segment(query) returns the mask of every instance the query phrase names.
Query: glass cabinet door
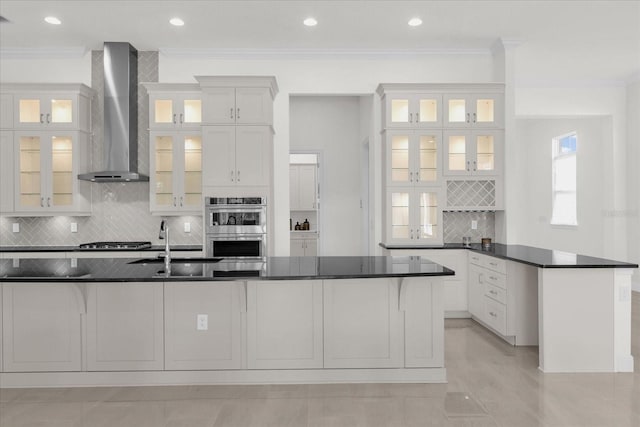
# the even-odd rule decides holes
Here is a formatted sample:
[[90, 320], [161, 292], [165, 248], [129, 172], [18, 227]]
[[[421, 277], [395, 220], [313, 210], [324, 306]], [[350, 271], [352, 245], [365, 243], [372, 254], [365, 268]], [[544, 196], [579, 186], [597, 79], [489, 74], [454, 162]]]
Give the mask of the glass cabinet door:
[[386, 121], [385, 125], [389, 128], [398, 127], [403, 128], [414, 127], [437, 127], [441, 125], [441, 96], [428, 94], [409, 94], [407, 95], [387, 95], [386, 106], [387, 112], [385, 117]]
[[449, 132], [444, 135], [445, 155], [445, 173], [450, 175], [461, 174], [467, 174], [470, 168], [467, 159], [467, 144], [468, 136], [466, 132], [453, 133]]
[[390, 198], [390, 228], [389, 228], [391, 240], [405, 240], [410, 238], [410, 191], [392, 191], [389, 196]]
[[438, 153], [439, 137], [436, 135], [426, 135], [422, 134], [418, 136], [417, 147], [418, 151], [417, 158], [418, 162], [417, 179], [418, 182], [427, 183], [434, 183], [439, 179], [438, 175]]
[[388, 101], [388, 105], [387, 107], [389, 111], [387, 114], [387, 119], [388, 125], [404, 126], [408, 126], [409, 122], [410, 104], [410, 98], [405, 96], [399, 96], [397, 97], [390, 97]]
[[438, 193], [435, 191], [421, 191], [417, 193], [419, 208], [416, 235], [417, 239], [424, 240], [434, 240], [439, 239], [440, 231], [440, 224], [438, 210]]
[[44, 199], [41, 175], [42, 161], [41, 163], [43, 141], [40, 136], [30, 136], [27, 135], [18, 137], [19, 165], [19, 178], [16, 204], [22, 209], [39, 209], [44, 207]]
[[474, 171], [486, 171], [493, 172], [495, 169], [495, 150], [494, 137], [491, 135], [475, 135], [475, 149]]
[[202, 109], [201, 104], [203, 102], [199, 99], [183, 99], [182, 102], [182, 108], [183, 114], [180, 118], [180, 124], [200, 124], [202, 121]]
[[169, 135], [156, 135], [153, 140], [154, 154], [153, 176], [154, 180], [153, 185], [153, 199], [154, 205], [158, 208], [173, 208], [177, 203], [174, 193], [173, 163], [174, 161], [174, 146], [175, 142], [173, 136]]
[[180, 200], [181, 207], [200, 208], [202, 204], [202, 139], [200, 135], [184, 137], [184, 174], [183, 195]]
[[446, 117], [445, 120], [445, 126], [457, 127], [461, 126], [468, 127], [470, 120], [470, 115], [468, 103], [466, 98], [461, 96], [456, 96], [452, 97], [445, 98]]
[[18, 115], [17, 113], [18, 124], [35, 124], [44, 123], [44, 117], [42, 111], [41, 100], [38, 98], [30, 98], [24, 99], [18, 99]]
[[416, 109], [418, 113], [414, 121], [421, 127], [433, 127], [441, 125], [441, 96], [431, 95], [419, 95], [416, 100], [417, 105]]
[[28, 127], [52, 125], [68, 125], [73, 124], [74, 118], [74, 100], [72, 96], [40, 97], [36, 96], [32, 97], [28, 96], [20, 97], [17, 98], [17, 108], [18, 114], [16, 115], [17, 127]]
[[458, 95], [446, 96], [444, 100], [445, 106], [445, 127], [485, 127], [500, 128], [503, 124], [500, 118], [503, 116], [502, 105], [502, 94], [489, 94], [487, 95]]
[[392, 184], [408, 184], [410, 181], [410, 138], [408, 134], [389, 134], [388, 143], [390, 145], [388, 153], [390, 172], [389, 182]]
[[152, 97], [150, 102], [152, 126], [161, 127], [168, 127], [172, 128], [187, 125], [199, 125], [202, 121], [202, 113], [201, 100], [195, 97], [180, 95], [174, 96]]
[[174, 124], [174, 111], [173, 104], [174, 104], [172, 99], [155, 99], [153, 103], [153, 124]]
[[74, 176], [73, 171], [73, 139], [68, 136], [53, 136], [51, 139], [51, 165], [52, 169], [51, 196], [47, 201], [47, 206], [56, 207], [71, 207], [73, 204]]

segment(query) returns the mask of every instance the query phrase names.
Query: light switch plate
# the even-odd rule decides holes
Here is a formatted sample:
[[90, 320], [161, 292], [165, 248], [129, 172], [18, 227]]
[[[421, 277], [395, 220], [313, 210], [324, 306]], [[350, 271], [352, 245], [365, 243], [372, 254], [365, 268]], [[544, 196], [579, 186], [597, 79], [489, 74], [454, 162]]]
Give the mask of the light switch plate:
[[191, 227], [190, 222], [185, 222], [184, 225], [184, 232], [186, 233], [190, 233], [191, 231]]
[[20, 231], [20, 224], [18, 223], [13, 223], [12, 226], [12, 231], [15, 233], [19, 233]]
[[78, 227], [77, 223], [73, 222], [71, 223], [70, 224], [70, 231], [73, 233], [77, 233], [78, 231]]
[[208, 315], [204, 314], [198, 314], [197, 317], [197, 330], [208, 330]]
[[476, 230], [478, 227], [478, 221], [476, 220], [472, 220], [471, 223], [471, 229]]

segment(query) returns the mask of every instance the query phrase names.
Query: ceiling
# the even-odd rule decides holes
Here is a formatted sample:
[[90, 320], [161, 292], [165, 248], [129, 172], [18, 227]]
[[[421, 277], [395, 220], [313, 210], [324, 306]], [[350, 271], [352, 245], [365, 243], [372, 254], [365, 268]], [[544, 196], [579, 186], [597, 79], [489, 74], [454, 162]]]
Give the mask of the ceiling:
[[[57, 1], [1, 0], [0, 15], [10, 21], [0, 24], [0, 48], [5, 52], [68, 48], [87, 50], [102, 49], [103, 41], [129, 41], [139, 50], [153, 50], [202, 52], [231, 51], [240, 55], [244, 52], [280, 52], [314, 54], [332, 52], [359, 54], [388, 54], [393, 51], [408, 54], [429, 54], [435, 52], [470, 54], [486, 53], [499, 38], [520, 41], [517, 51], [517, 72], [520, 80], [626, 81], [640, 72], [640, 0], [611, 1], [549, 0], [527, 1], [502, 0], [496, 1], [353, 1], [341, 0], [319, 1], [242, 1], [189, 0], [173, 1], [123, 1], [111, 0]], [[301, 22], [308, 16], [314, 16], [319, 22], [316, 27], [304, 27]], [[167, 21], [177, 15], [185, 21], [184, 27], [172, 27]], [[42, 18], [51, 15], [58, 17], [63, 25], [47, 25]], [[420, 27], [409, 27], [406, 22], [416, 15], [424, 21]]]

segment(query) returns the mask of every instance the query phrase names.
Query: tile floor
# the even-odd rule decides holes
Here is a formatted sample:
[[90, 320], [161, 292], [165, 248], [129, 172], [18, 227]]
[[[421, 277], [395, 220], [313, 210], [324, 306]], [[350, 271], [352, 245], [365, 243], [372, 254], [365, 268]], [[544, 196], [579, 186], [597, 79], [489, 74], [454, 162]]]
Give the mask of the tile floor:
[[562, 374], [544, 375], [537, 370], [537, 347], [511, 347], [472, 321], [464, 319], [446, 321], [446, 360], [449, 384], [413, 385], [354, 384], [336, 385], [198, 386], [37, 389], [0, 389], [0, 427], [37, 426], [84, 427], [173, 427], [326, 426], [365, 427], [374, 426], [563, 426], [640, 427], [640, 294], [634, 292], [633, 301], [632, 351], [636, 359], [636, 372], [629, 374]]

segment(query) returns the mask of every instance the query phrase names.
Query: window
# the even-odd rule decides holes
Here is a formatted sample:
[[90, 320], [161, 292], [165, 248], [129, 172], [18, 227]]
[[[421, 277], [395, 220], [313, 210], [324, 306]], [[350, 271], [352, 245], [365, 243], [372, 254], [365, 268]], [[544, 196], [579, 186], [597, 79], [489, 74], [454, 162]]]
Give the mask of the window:
[[552, 143], [552, 210], [551, 225], [562, 225], [577, 226], [577, 220], [577, 136], [576, 131], [568, 134], [553, 138]]

